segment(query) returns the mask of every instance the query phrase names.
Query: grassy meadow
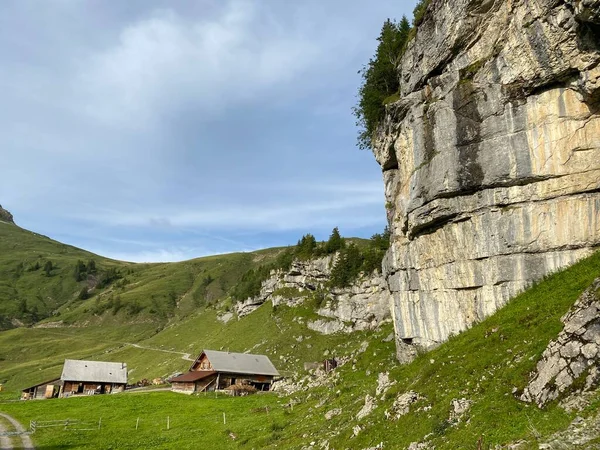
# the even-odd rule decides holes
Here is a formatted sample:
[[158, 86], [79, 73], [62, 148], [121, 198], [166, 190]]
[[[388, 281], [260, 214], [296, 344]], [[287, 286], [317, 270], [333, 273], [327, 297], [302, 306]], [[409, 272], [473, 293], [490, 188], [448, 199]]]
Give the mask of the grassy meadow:
[[[426, 442], [438, 449], [476, 448], [479, 440], [485, 450], [524, 440], [523, 448], [535, 448], [550, 434], [565, 429], [575, 416], [552, 403], [543, 409], [520, 402], [519, 396], [546, 345], [563, 329], [560, 318], [600, 273], [600, 253], [547, 278], [523, 293], [494, 315], [432, 351], [418, 356], [410, 365], [396, 363], [394, 342], [386, 338], [394, 331], [389, 323], [378, 330], [325, 336], [308, 329], [305, 323], [316, 316], [310, 296], [302, 307], [292, 308], [267, 303], [250, 315], [224, 323], [219, 319], [231, 304], [224, 294], [249, 266], [274, 259], [279, 249], [247, 254], [226, 255], [173, 264], [132, 265], [97, 259], [98, 268], [117, 264], [128, 280], [97, 291], [88, 300], [71, 299], [57, 307], [59, 313], [42, 321], [42, 325], [63, 320], [60, 328], [24, 327], [0, 331], [0, 382], [5, 384], [0, 396], [0, 411], [11, 414], [27, 425], [29, 421], [80, 419], [93, 429], [84, 431], [59, 428], [38, 429], [32, 437], [40, 449], [93, 448], [301, 448], [366, 449], [383, 443], [385, 449], [407, 448], [411, 442]], [[272, 393], [236, 398], [209, 395], [189, 396], [167, 392], [150, 392], [24, 402], [16, 401], [21, 388], [58, 376], [65, 357], [127, 362], [131, 381], [164, 376], [188, 369], [191, 359], [205, 348], [268, 354], [280, 372], [296, 382], [300, 389], [288, 396]], [[346, 362], [321, 380], [303, 370], [303, 363], [333, 356]], [[412, 390], [420, 396], [407, 415], [391, 418], [395, 398]], [[95, 313], [94, 308], [118, 294], [124, 304], [138, 303], [144, 307], [138, 314], [129, 314], [126, 307]], [[460, 422], [451, 421], [452, 400], [465, 398], [473, 404]], [[161, 295], [161, 306], [176, 292], [174, 308], [161, 313], [153, 311], [153, 296]], [[67, 247], [63, 261], [56, 256], [57, 267], [65, 267], [84, 256]], [[379, 374], [387, 373], [393, 385], [387, 391], [376, 393]], [[366, 395], [373, 399], [374, 410], [360, 419], [356, 416], [365, 404]], [[598, 394], [581, 416], [595, 414], [600, 403]], [[32, 274], [27, 272], [14, 282], [20, 292], [28, 292], [23, 281]], [[46, 239], [14, 227], [24, 240]], [[58, 244], [50, 240], [48, 252]], [[165, 429], [168, 416], [171, 429]], [[20, 250], [21, 259], [28, 253]], [[65, 270], [64, 277], [73, 276]]]
[[[305, 388], [289, 396], [270, 394], [236, 398], [204, 396], [187, 396], [164, 392], [137, 394], [133, 393], [78, 399], [1, 403], [0, 408], [23, 421], [78, 418], [95, 422], [101, 417], [106, 426], [99, 431], [89, 431], [84, 435], [56, 429], [39, 430], [33, 437], [44, 448], [77, 448], [85, 445], [89, 448], [193, 448], [197, 445], [208, 445], [214, 448], [301, 448], [313, 442], [331, 448], [368, 448], [383, 442], [386, 448], [405, 448], [412, 442], [422, 441], [426, 435], [430, 443], [439, 449], [475, 448], [480, 438], [486, 448], [527, 440], [526, 448], [536, 448], [543, 437], [565, 428], [574, 417], [553, 403], [543, 409], [528, 405], [517, 399], [544, 348], [561, 329], [560, 319], [581, 293], [600, 273], [600, 253], [584, 261], [543, 281], [518, 297], [496, 314], [407, 365], [398, 365], [394, 359], [394, 344], [385, 340], [391, 329], [389, 325], [375, 332], [345, 336], [314, 336], [301, 342], [312, 341], [316, 347], [302, 348], [294, 337], [301, 332], [306, 337], [308, 332], [299, 324], [294, 311], [273, 311], [269, 304], [243, 319], [225, 327], [232, 335], [247, 336], [246, 347], [265, 341], [260, 351], [273, 351], [270, 355], [279, 368], [285, 358], [298, 358], [298, 362], [322, 355], [322, 349], [329, 350], [330, 354], [348, 357], [348, 362], [334, 371], [320, 386], [308, 388], [311, 376], [301, 380]], [[187, 321], [188, 327], [171, 327], [145, 341], [157, 346], [166, 345], [178, 334], [186, 340], [203, 329], [211, 336], [216, 329], [202, 324], [206, 317]], [[414, 390], [421, 398], [411, 408], [411, 412], [394, 421], [385, 417], [398, 394]], [[452, 399], [471, 399], [473, 406], [457, 425], [449, 420]], [[388, 391], [375, 396], [378, 373], [388, 372], [394, 384]], [[375, 397], [376, 408], [361, 420], [356, 418], [368, 395]], [[600, 400], [596, 397], [583, 415], [595, 413]], [[339, 414], [326, 421], [325, 412], [339, 408]], [[163, 432], [167, 415], [172, 419], [173, 429]], [[138, 431], [133, 430], [137, 416], [145, 417]], [[284, 329], [270, 328], [270, 323], [278, 323]], [[226, 425], [222, 424], [222, 412], [228, 417]], [[270, 414], [258, 412], [268, 405]], [[246, 329], [242, 322], [253, 324]]]

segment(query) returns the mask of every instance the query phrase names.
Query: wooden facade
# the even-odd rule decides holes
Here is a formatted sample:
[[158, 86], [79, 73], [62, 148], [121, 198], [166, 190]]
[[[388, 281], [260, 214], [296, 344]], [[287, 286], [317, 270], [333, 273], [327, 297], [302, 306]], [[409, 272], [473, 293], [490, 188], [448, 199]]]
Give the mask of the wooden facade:
[[21, 399], [23, 400], [57, 398], [61, 393], [62, 386], [62, 382], [59, 378], [41, 383], [37, 385], [26, 388], [22, 390]]
[[67, 397], [77, 395], [90, 395], [115, 393], [124, 391], [127, 384], [127, 365], [124, 363], [96, 361], [71, 360], [67, 359], [64, 364], [62, 373], [60, 377], [22, 390], [22, 399], [36, 399], [62, 397]]
[[99, 382], [92, 382], [86, 381], [82, 382], [76, 381], [64, 381], [64, 385], [62, 391], [62, 396], [81, 395], [107, 394], [121, 392], [125, 390], [126, 384]]
[[188, 394], [226, 389], [237, 386], [250, 386], [259, 391], [268, 391], [275, 376], [279, 375], [277, 371], [266, 356], [241, 354], [225, 352], [205, 351], [194, 361], [187, 373], [170, 379], [173, 391]]

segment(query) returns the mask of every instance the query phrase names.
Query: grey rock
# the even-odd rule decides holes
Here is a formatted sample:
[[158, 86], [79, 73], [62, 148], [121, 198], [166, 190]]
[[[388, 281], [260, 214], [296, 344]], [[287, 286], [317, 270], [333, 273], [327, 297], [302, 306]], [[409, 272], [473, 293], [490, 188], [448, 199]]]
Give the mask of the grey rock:
[[467, 413], [470, 409], [472, 405], [473, 401], [463, 398], [459, 399], [453, 399], [451, 403], [451, 410], [449, 419], [452, 423], [456, 424], [462, 421]]
[[599, 448], [592, 441], [597, 440], [600, 436], [600, 414], [597, 413], [586, 418], [579, 417], [575, 418], [566, 430], [555, 433], [544, 441], [539, 444], [539, 449], [571, 449], [575, 448], [586, 449]]
[[338, 408], [327, 411], [325, 414], [325, 418], [326, 420], [330, 420], [334, 417], [339, 415], [342, 413], [342, 409]]
[[387, 114], [376, 135], [372, 151], [383, 170], [384, 191], [393, 243], [383, 262], [384, 274], [393, 297], [392, 306], [398, 339], [429, 348], [485, 318], [537, 280], [590, 254], [600, 243], [600, 39], [595, 38], [589, 24], [598, 24], [597, 0], [527, 1], [432, 0], [430, 7], [436, 14], [427, 14], [399, 64], [401, 100], [387, 106]]
[[397, 382], [390, 380], [389, 373], [387, 372], [383, 372], [378, 374], [377, 386], [376, 389], [375, 396], [378, 397], [386, 393], [389, 389], [391, 387]]
[[0, 221], [1, 221], [9, 223], [14, 224], [14, 221], [13, 216], [10, 212], [5, 209], [0, 205]]
[[233, 317], [233, 313], [231, 312], [226, 312], [222, 314], [217, 316], [217, 319], [222, 322], [224, 323], [228, 323]]
[[587, 359], [593, 359], [598, 353], [598, 345], [594, 343], [590, 343], [585, 345], [584, 345], [581, 350], [583, 356]]
[[391, 408], [385, 411], [385, 417], [389, 420], [396, 420], [402, 416], [409, 413], [412, 404], [418, 401], [422, 398], [419, 394], [413, 391], [409, 391], [399, 395], [395, 400]]
[[562, 358], [573, 358], [579, 355], [581, 348], [581, 343], [577, 341], [569, 341], [563, 345], [559, 352]]
[[365, 402], [363, 406], [359, 412], [357, 414], [355, 419], [360, 420], [366, 417], [371, 414], [371, 413], [377, 406], [375, 399], [375, 398], [367, 394], [365, 398]]
[[[263, 282], [259, 295], [236, 304], [234, 308], [239, 317], [249, 314], [268, 301], [272, 302], [273, 306], [284, 305], [291, 307], [296, 307], [304, 303], [314, 290], [319, 289], [324, 290], [327, 298], [316, 312], [325, 319], [308, 322], [308, 327], [323, 334], [346, 333], [357, 331], [375, 329], [380, 325], [391, 320], [390, 310], [391, 296], [384, 278], [377, 272], [365, 274], [348, 288], [328, 288], [327, 286], [337, 254], [305, 261], [295, 260], [288, 271], [274, 271], [268, 279]], [[294, 297], [278, 295], [278, 291], [286, 288], [292, 292], [296, 290], [299, 294]]]
[[[596, 293], [600, 288], [600, 278], [598, 278], [589, 289], [584, 292], [565, 316], [561, 319], [564, 323], [563, 329], [554, 341], [549, 343], [531, 376], [530, 380], [521, 397], [523, 401], [534, 402], [540, 407], [544, 406], [547, 402], [557, 398], [571, 387], [575, 381], [584, 377], [586, 382], [583, 388], [583, 393], [590, 390], [598, 384], [599, 372], [597, 368], [600, 362], [599, 346], [595, 341], [596, 331], [600, 322], [600, 301]], [[583, 343], [587, 335], [592, 342]]]

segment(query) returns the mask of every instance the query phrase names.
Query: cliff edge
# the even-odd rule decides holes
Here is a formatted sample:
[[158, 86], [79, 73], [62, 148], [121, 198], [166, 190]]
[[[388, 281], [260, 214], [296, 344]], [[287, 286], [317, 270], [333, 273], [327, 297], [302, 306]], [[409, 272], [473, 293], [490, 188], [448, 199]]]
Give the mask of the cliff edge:
[[400, 100], [390, 105], [373, 143], [374, 154], [382, 168], [392, 244], [383, 262], [384, 274], [393, 297], [392, 308], [399, 350], [408, 343], [431, 347], [492, 313], [533, 282], [590, 254], [600, 243], [600, 2], [593, 0], [431, 0], [426, 16], [400, 62]]
[[5, 209], [0, 205], [0, 221], [1, 221], [9, 223], [14, 224], [14, 221], [13, 216], [10, 212]]

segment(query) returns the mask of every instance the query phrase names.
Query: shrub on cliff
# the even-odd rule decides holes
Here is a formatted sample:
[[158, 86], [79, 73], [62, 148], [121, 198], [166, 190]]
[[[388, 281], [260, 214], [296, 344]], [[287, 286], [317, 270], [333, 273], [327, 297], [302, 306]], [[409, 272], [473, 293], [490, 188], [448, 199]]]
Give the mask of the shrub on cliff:
[[353, 283], [358, 278], [361, 273], [370, 274], [377, 270], [381, 271], [382, 260], [389, 246], [390, 240], [390, 233], [387, 226], [382, 234], [377, 233], [372, 236], [367, 247], [359, 248], [355, 245], [351, 244], [342, 249], [331, 272], [331, 285], [335, 287], [346, 287]]
[[377, 39], [379, 43], [374, 57], [359, 71], [363, 79], [358, 94], [358, 104], [352, 109], [359, 127], [358, 144], [359, 148], [366, 149], [371, 148], [371, 139], [378, 125], [385, 115], [385, 100], [399, 91], [398, 65], [408, 41], [411, 27], [405, 15], [399, 23], [388, 19], [384, 22], [380, 35]]
[[423, 22], [427, 8], [431, 0], [419, 0], [413, 11], [413, 26], [418, 26]]
[[310, 259], [316, 255], [318, 249], [317, 242], [315, 238], [312, 234], [308, 233], [301, 238], [298, 242], [295, 251], [295, 255], [300, 259]]

